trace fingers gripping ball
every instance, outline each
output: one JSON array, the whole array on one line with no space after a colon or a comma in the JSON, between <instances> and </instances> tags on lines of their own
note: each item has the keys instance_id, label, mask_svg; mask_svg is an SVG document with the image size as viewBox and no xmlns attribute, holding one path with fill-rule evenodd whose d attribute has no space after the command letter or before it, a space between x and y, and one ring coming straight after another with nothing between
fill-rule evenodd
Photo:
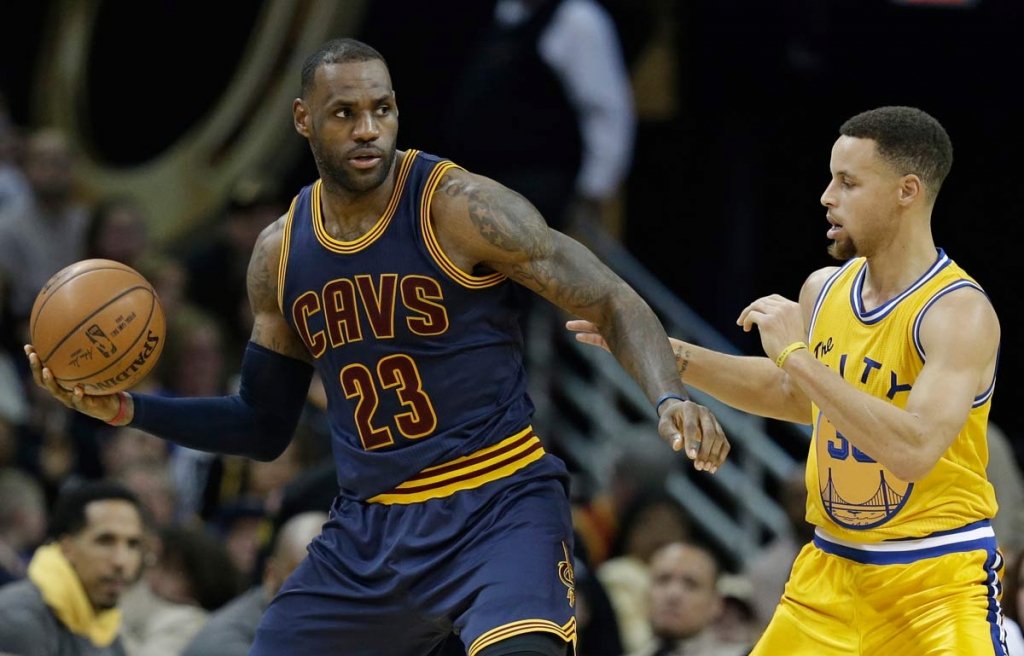
<instances>
[{"instance_id":1,"label":"fingers gripping ball","mask_svg":"<svg viewBox=\"0 0 1024 656\"><path fill-rule=\"evenodd\" d=\"M70 390L80 385L87 394L109 394L130 388L143 379L154 367L164 346L166 328L164 312L153 288L143 276L128 266L111 260L93 259L76 263L55 274L38 294L29 320L32 343L43 365L49 368L59 385Z\"/></svg>"}]
</instances>

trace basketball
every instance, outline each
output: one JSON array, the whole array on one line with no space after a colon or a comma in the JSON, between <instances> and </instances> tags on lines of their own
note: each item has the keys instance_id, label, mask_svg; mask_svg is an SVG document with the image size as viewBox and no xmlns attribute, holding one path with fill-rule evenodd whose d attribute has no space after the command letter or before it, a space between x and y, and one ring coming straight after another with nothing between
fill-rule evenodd
<instances>
[{"instance_id":1,"label":"basketball","mask_svg":"<svg viewBox=\"0 0 1024 656\"><path fill-rule=\"evenodd\" d=\"M110 394L130 388L142 380L155 366L164 346L166 326L164 313L153 287L140 273L125 265L111 260L89 259L70 265L53 276L40 291L32 308L29 327L32 343L43 365L49 368L58 383L69 391L80 385L87 394Z\"/></svg>"}]
</instances>

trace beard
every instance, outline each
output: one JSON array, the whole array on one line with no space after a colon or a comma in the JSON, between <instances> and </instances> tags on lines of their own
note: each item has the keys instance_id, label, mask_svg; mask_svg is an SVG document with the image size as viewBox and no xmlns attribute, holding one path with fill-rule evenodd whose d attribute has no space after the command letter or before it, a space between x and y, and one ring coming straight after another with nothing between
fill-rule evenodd
<instances>
[{"instance_id":1,"label":"beard","mask_svg":"<svg viewBox=\"0 0 1024 656\"><path fill-rule=\"evenodd\" d=\"M396 154L396 146L384 150L380 164L375 171L354 171L347 168L345 158L335 152L322 148L320 144L311 139L310 144L314 159L321 174L324 178L348 191L359 193L369 191L378 187L385 181L391 170Z\"/></svg>"},{"instance_id":2,"label":"beard","mask_svg":"<svg viewBox=\"0 0 1024 656\"><path fill-rule=\"evenodd\" d=\"M858 250L854 241L849 238L841 240L835 240L828 246L828 254L835 259L841 261L846 261L858 256Z\"/></svg>"}]
</instances>

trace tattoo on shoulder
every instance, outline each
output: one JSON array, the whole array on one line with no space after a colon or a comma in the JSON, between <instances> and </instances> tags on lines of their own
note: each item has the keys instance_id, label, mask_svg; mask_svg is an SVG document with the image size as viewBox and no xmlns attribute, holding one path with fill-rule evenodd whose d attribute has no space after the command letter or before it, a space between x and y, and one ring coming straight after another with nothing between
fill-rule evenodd
<instances>
[{"instance_id":1,"label":"tattoo on shoulder","mask_svg":"<svg viewBox=\"0 0 1024 656\"><path fill-rule=\"evenodd\" d=\"M249 298L255 312L277 307L277 291L278 277L277 265L280 255L280 244L279 237L282 230L279 220L266 229L256 243L247 273L247 287Z\"/></svg>"}]
</instances>

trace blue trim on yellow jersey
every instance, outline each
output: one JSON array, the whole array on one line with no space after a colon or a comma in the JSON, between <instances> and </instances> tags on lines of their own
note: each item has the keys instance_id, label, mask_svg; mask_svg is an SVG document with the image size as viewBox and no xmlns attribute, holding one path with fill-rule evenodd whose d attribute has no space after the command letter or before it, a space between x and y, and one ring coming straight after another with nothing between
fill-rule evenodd
<instances>
[{"instance_id":1,"label":"blue trim on yellow jersey","mask_svg":"<svg viewBox=\"0 0 1024 656\"><path fill-rule=\"evenodd\" d=\"M913 284L897 296L884 304L870 311L865 311L863 307L862 294L863 286L867 271L867 264L859 271L851 287L850 296L851 306L856 317L865 325L872 325L882 320L904 299L912 294L952 262L941 248L939 248L936 262Z\"/></svg>"},{"instance_id":2,"label":"blue trim on yellow jersey","mask_svg":"<svg viewBox=\"0 0 1024 656\"><path fill-rule=\"evenodd\" d=\"M913 341L918 354L922 362L926 361L926 356L924 348L920 341L920 330L924 316L928 310L938 299L947 294L962 288L968 287L976 289L984 294L985 292L975 283L969 280L960 279L939 290L924 306L917 315L913 327Z\"/></svg>"},{"instance_id":3,"label":"blue trim on yellow jersey","mask_svg":"<svg viewBox=\"0 0 1024 656\"><path fill-rule=\"evenodd\" d=\"M912 332L914 346L922 362L926 362L926 354L920 339L920 331L925 314L932 305L943 296L959 289L968 288L977 290L988 298L987 293L978 285L970 280L960 279L939 290L922 308L915 319ZM994 391L998 369L998 352L997 355L997 365L991 383L985 391L975 397L971 408L978 408L990 399Z\"/></svg>"},{"instance_id":4,"label":"blue trim on yellow jersey","mask_svg":"<svg viewBox=\"0 0 1024 656\"><path fill-rule=\"evenodd\" d=\"M985 584L988 592L986 596L987 606L987 619L990 625L990 632L992 639L995 656L1008 656L1008 650L1006 643L1006 633L1002 626L1001 618L1003 613L999 600L1002 595L1002 590L1000 572L1004 565L1003 557L998 550L993 550L985 562L986 580Z\"/></svg>"},{"instance_id":5,"label":"blue trim on yellow jersey","mask_svg":"<svg viewBox=\"0 0 1024 656\"><path fill-rule=\"evenodd\" d=\"M819 292L812 311L812 315L807 334L808 340L811 341L812 339L817 317L820 309L829 291L835 282L844 271L860 260L856 259L851 259L831 275Z\"/></svg>"},{"instance_id":6,"label":"blue trim on yellow jersey","mask_svg":"<svg viewBox=\"0 0 1024 656\"><path fill-rule=\"evenodd\" d=\"M930 558L951 554L979 550L995 551L997 547L995 536L990 521L986 519L952 530L937 532L923 538L910 538L872 543L855 543L832 536L819 527L815 531L813 542L820 550L861 564L878 565L907 564Z\"/></svg>"}]
</instances>

